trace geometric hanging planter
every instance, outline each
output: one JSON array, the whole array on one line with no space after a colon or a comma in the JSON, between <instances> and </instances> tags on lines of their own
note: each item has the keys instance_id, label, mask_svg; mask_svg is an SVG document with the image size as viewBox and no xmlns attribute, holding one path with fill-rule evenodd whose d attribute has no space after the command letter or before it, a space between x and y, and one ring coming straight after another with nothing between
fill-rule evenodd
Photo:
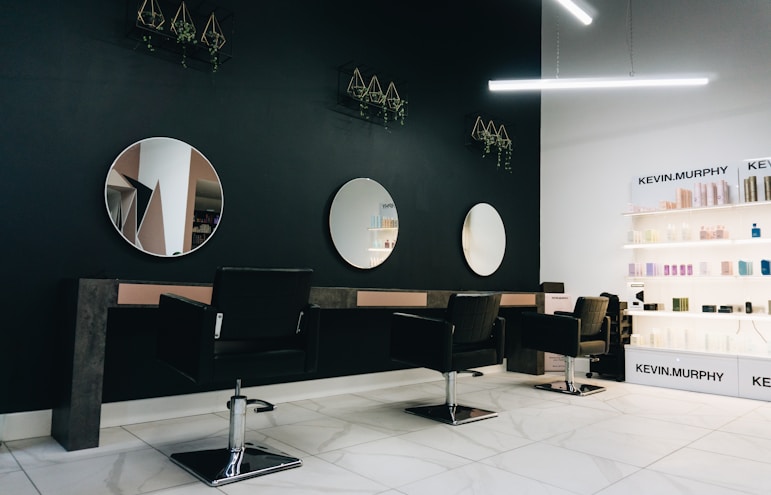
<instances>
[{"instance_id":1,"label":"geometric hanging planter","mask_svg":"<svg viewBox=\"0 0 771 495\"><path fill-rule=\"evenodd\" d=\"M385 94L382 90L380 83L376 75L373 75L368 86L367 87L367 91L364 100L375 105L383 105L385 98Z\"/></svg>"},{"instance_id":2,"label":"geometric hanging planter","mask_svg":"<svg viewBox=\"0 0 771 495\"><path fill-rule=\"evenodd\" d=\"M176 41L182 48L182 62L183 67L187 68L187 47L198 43L196 36L196 29L191 15L184 1L182 1L171 23L171 30L176 37Z\"/></svg>"},{"instance_id":3,"label":"geometric hanging planter","mask_svg":"<svg viewBox=\"0 0 771 495\"><path fill-rule=\"evenodd\" d=\"M207 22L202 35L201 40L208 48L211 59L213 70L213 72L216 72L219 66L219 54L221 49L227 41L224 35L221 27L213 11Z\"/></svg>"},{"instance_id":4,"label":"geometric hanging planter","mask_svg":"<svg viewBox=\"0 0 771 495\"><path fill-rule=\"evenodd\" d=\"M196 30L195 25L189 10L184 1L182 1L172 21L171 30L176 36L179 43L197 43L196 36Z\"/></svg>"},{"instance_id":5,"label":"geometric hanging planter","mask_svg":"<svg viewBox=\"0 0 771 495\"><path fill-rule=\"evenodd\" d=\"M165 22L165 18L161 10L158 0L143 0L140 4L137 13L137 21L149 28L157 30L162 30L162 27Z\"/></svg>"},{"instance_id":6,"label":"geometric hanging planter","mask_svg":"<svg viewBox=\"0 0 771 495\"><path fill-rule=\"evenodd\" d=\"M367 87L364 82L360 72L358 68L355 68L352 76L347 87L347 93L353 98L359 100L363 100L365 95L367 91Z\"/></svg>"},{"instance_id":7,"label":"geometric hanging planter","mask_svg":"<svg viewBox=\"0 0 771 495\"><path fill-rule=\"evenodd\" d=\"M152 32L157 31L159 32L163 30L163 25L166 21L159 4L157 0L142 0L137 11L137 16L136 23L141 25L150 32L143 35L142 40L150 51L155 51L153 44Z\"/></svg>"}]
</instances>

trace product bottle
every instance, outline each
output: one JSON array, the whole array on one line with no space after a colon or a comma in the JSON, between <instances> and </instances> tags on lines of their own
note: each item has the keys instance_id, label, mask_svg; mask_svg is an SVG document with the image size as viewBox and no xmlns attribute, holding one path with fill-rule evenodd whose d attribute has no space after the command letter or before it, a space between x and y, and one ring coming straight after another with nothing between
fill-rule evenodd
<instances>
[{"instance_id":1,"label":"product bottle","mask_svg":"<svg viewBox=\"0 0 771 495\"><path fill-rule=\"evenodd\" d=\"M751 234L753 238L757 238L761 237L761 232L759 226L758 228L756 223L753 223L752 226Z\"/></svg>"}]
</instances>

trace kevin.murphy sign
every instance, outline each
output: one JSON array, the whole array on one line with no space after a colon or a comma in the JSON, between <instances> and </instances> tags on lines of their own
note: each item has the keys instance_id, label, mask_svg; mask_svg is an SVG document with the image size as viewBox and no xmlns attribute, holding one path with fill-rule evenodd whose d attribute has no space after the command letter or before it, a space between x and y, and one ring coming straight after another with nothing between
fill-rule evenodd
<instances>
[{"instance_id":1,"label":"kevin.murphy sign","mask_svg":"<svg viewBox=\"0 0 771 495\"><path fill-rule=\"evenodd\" d=\"M739 199L738 188L739 174L737 165L722 164L713 166L703 167L684 168L636 177L632 184L631 197L632 211L650 211L672 209L714 206L736 203Z\"/></svg>"},{"instance_id":2,"label":"kevin.murphy sign","mask_svg":"<svg viewBox=\"0 0 771 495\"><path fill-rule=\"evenodd\" d=\"M633 346L627 346L625 350L625 376L626 382L716 394L734 396L738 396L738 371L736 355L719 356L714 354L708 355L664 349L638 348Z\"/></svg>"}]
</instances>

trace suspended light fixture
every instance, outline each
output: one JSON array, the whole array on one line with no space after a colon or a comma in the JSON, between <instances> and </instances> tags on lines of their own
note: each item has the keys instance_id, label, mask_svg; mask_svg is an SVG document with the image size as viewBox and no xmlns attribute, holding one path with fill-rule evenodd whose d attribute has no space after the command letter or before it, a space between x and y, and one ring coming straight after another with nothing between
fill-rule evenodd
<instances>
[{"instance_id":1,"label":"suspended light fixture","mask_svg":"<svg viewBox=\"0 0 771 495\"><path fill-rule=\"evenodd\" d=\"M570 90L595 89L674 87L701 86L709 84L709 77L697 77L665 76L653 78L636 78L634 70L633 47L632 12L631 0L628 0L627 18L629 55L631 69L627 78L580 78L560 79L559 74L559 24L557 31L557 53L556 78L550 79L489 80L488 87L490 91L498 92L519 91ZM591 21L591 17L578 7L570 0L556 0L573 14L578 16L569 5L573 6L587 17L589 22L581 21L588 25Z\"/></svg>"},{"instance_id":2,"label":"suspended light fixture","mask_svg":"<svg viewBox=\"0 0 771 495\"><path fill-rule=\"evenodd\" d=\"M700 86L708 84L709 78L705 77L646 79L631 77L627 78L583 78L561 79L505 80L489 80L489 91L517 91L540 90L589 89L631 88L648 87Z\"/></svg>"},{"instance_id":3,"label":"suspended light fixture","mask_svg":"<svg viewBox=\"0 0 771 495\"><path fill-rule=\"evenodd\" d=\"M572 0L557 0L561 5L573 15L581 22L585 25L590 25L593 21L592 17L584 10L580 7Z\"/></svg>"}]
</instances>

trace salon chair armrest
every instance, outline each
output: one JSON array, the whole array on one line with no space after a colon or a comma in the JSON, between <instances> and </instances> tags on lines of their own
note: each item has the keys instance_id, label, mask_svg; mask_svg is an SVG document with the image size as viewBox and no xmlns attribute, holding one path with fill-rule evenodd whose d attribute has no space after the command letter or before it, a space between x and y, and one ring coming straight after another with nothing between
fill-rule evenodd
<instances>
[{"instance_id":1,"label":"salon chair armrest","mask_svg":"<svg viewBox=\"0 0 771 495\"><path fill-rule=\"evenodd\" d=\"M498 316L494 323L491 335L491 339L493 340L498 358L498 364L502 363L505 352L505 336L506 332L505 325L505 318Z\"/></svg>"},{"instance_id":2,"label":"salon chair armrest","mask_svg":"<svg viewBox=\"0 0 771 495\"><path fill-rule=\"evenodd\" d=\"M610 347L611 331L611 319L609 316L605 316L602 324L600 333L596 337L592 337L593 340L600 340L604 341L604 351L600 354L604 354L608 352Z\"/></svg>"},{"instance_id":3,"label":"salon chair armrest","mask_svg":"<svg viewBox=\"0 0 771 495\"><path fill-rule=\"evenodd\" d=\"M426 367L443 372L450 371L452 359L452 338L454 326L445 320L403 313L394 313L392 317L391 334L391 359L419 367Z\"/></svg>"},{"instance_id":4,"label":"salon chair armrest","mask_svg":"<svg viewBox=\"0 0 771 495\"><path fill-rule=\"evenodd\" d=\"M564 355L576 357L579 351L581 320L572 316L556 315L528 312L523 312L522 317L522 343L523 347Z\"/></svg>"},{"instance_id":5,"label":"salon chair armrest","mask_svg":"<svg viewBox=\"0 0 771 495\"><path fill-rule=\"evenodd\" d=\"M306 343L306 351L308 359L305 371L311 373L317 371L318 367L319 342L320 338L320 317L321 311L320 306L313 304L309 304L304 310L303 318L300 327L300 332L305 335Z\"/></svg>"},{"instance_id":6,"label":"salon chair armrest","mask_svg":"<svg viewBox=\"0 0 771 495\"><path fill-rule=\"evenodd\" d=\"M158 331L157 352L158 358L196 383L208 381L213 377L213 362L217 309L213 306L174 294L161 294L159 303L160 325Z\"/></svg>"}]
</instances>

